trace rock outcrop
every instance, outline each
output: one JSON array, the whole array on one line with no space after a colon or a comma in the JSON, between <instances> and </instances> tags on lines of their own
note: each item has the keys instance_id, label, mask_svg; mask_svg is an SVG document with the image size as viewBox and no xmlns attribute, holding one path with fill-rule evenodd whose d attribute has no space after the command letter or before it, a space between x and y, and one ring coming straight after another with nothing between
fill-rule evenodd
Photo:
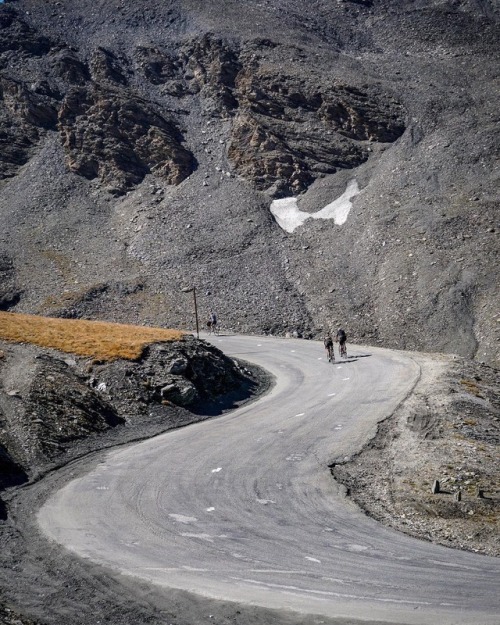
<instances>
[{"instance_id":1,"label":"rock outcrop","mask_svg":"<svg viewBox=\"0 0 500 625\"><path fill-rule=\"evenodd\" d=\"M272 190L274 196L297 195L304 191L317 177L335 173L337 170L354 168L367 160L369 155L367 142L393 142L405 131L404 110L400 104L383 96L375 97L348 86L311 84L286 75L269 75L255 67L240 74L237 79L236 92L240 105L233 125L228 152L228 156L236 171L254 182L261 191L274 186Z\"/></svg>"},{"instance_id":2,"label":"rock outcrop","mask_svg":"<svg viewBox=\"0 0 500 625\"><path fill-rule=\"evenodd\" d=\"M31 157L45 130L55 127L57 114L50 97L46 93L47 89L45 83L32 84L29 88L20 81L4 78L0 74L0 179L14 176L20 166L24 165Z\"/></svg>"},{"instance_id":3,"label":"rock outcrop","mask_svg":"<svg viewBox=\"0 0 500 625\"><path fill-rule=\"evenodd\" d=\"M187 335L183 341L149 346L138 361L118 360L101 364L26 345L2 344L0 363L0 488L32 477L37 471L67 459L78 444L93 436L103 437L106 432L124 424L138 429L154 415L160 430L215 414L244 398L257 386L251 374L211 345ZM180 405L190 410L179 416L176 411Z\"/></svg>"},{"instance_id":4,"label":"rock outcrop","mask_svg":"<svg viewBox=\"0 0 500 625\"><path fill-rule=\"evenodd\" d=\"M0 253L0 310L5 310L17 304L20 298L21 293L16 284L16 275L14 265L11 257L4 253Z\"/></svg>"},{"instance_id":5,"label":"rock outcrop","mask_svg":"<svg viewBox=\"0 0 500 625\"><path fill-rule=\"evenodd\" d=\"M21 47L26 54L45 58L58 84L58 88L47 82L34 87L5 77L0 84L0 120L4 127L0 177L15 175L18 167L28 161L44 129L54 129L57 120L69 170L88 179L99 178L107 190L121 194L139 184L147 174L153 173L168 184L178 185L197 167L192 151L185 147L175 120L167 118L158 106L135 93L128 78L135 63L148 81L162 87L164 93L174 99L189 97L196 100L204 113L232 121L227 156L235 171L261 190L270 189L275 196L302 193L317 177L360 165L369 158L366 142L393 142L403 133L405 112L402 105L384 95L374 95L346 85L313 83L282 72L269 71L255 52L270 46L269 42L252 41L246 49L210 34L188 40L175 51L138 45L131 60L99 45L86 60L75 49L40 36L11 10L2 16L9 36L4 38L3 51Z\"/></svg>"},{"instance_id":6,"label":"rock outcrop","mask_svg":"<svg viewBox=\"0 0 500 625\"><path fill-rule=\"evenodd\" d=\"M19 167L27 163L42 140L45 131L58 129L67 156L66 163L70 171L90 179L99 177L108 190L120 194L141 182L146 174L153 173L168 184L177 185L193 171L196 162L191 153L182 144L182 137L174 120L166 118L160 109L128 89L127 71L114 53L102 47L96 48L88 61L72 48L39 35L20 18L16 11L7 9L1 13L0 68L5 70L0 79L0 179L15 175ZM31 68L24 80L17 78L11 70L12 54L24 54L27 63ZM31 81L28 76L49 74L49 80Z\"/></svg>"},{"instance_id":7,"label":"rock outcrop","mask_svg":"<svg viewBox=\"0 0 500 625\"><path fill-rule=\"evenodd\" d=\"M173 124L167 120L150 105L141 100L97 87L87 88L72 89L64 99L59 114L59 128L67 158L67 165L71 171L90 179L98 177L110 191L121 193L142 181L145 175L152 172L169 184L178 184L192 172L194 165L193 156L181 145L181 137Z\"/></svg>"}]
</instances>

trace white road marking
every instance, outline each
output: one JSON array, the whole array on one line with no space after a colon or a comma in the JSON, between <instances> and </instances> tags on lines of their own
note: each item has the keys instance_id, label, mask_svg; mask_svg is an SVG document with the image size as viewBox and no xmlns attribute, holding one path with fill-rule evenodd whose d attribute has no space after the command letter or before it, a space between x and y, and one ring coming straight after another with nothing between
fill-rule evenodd
<instances>
[{"instance_id":1,"label":"white road marking","mask_svg":"<svg viewBox=\"0 0 500 625\"><path fill-rule=\"evenodd\" d=\"M178 522L186 524L193 523L197 522L198 519L194 517L187 516L179 514L173 514L169 514L169 516Z\"/></svg>"},{"instance_id":2,"label":"white road marking","mask_svg":"<svg viewBox=\"0 0 500 625\"><path fill-rule=\"evenodd\" d=\"M363 552L369 549L368 548L368 547L364 545L352 544L348 545L347 545L346 549L349 551L356 552Z\"/></svg>"},{"instance_id":3,"label":"white road marking","mask_svg":"<svg viewBox=\"0 0 500 625\"><path fill-rule=\"evenodd\" d=\"M322 562L318 559L312 557L306 556L305 559L312 562L320 563Z\"/></svg>"},{"instance_id":4,"label":"white road marking","mask_svg":"<svg viewBox=\"0 0 500 625\"><path fill-rule=\"evenodd\" d=\"M299 413L294 416L297 417L303 416L306 414L304 413Z\"/></svg>"},{"instance_id":5,"label":"white road marking","mask_svg":"<svg viewBox=\"0 0 500 625\"><path fill-rule=\"evenodd\" d=\"M197 572L208 572L208 569L192 567L185 565L184 564L181 568L188 571ZM175 570L177 569L172 569Z\"/></svg>"},{"instance_id":6,"label":"white road marking","mask_svg":"<svg viewBox=\"0 0 500 625\"><path fill-rule=\"evenodd\" d=\"M197 534L195 533L181 533L180 535L183 537L193 538L197 538L209 542L213 543L214 541L212 536L208 534L204 533Z\"/></svg>"}]
</instances>

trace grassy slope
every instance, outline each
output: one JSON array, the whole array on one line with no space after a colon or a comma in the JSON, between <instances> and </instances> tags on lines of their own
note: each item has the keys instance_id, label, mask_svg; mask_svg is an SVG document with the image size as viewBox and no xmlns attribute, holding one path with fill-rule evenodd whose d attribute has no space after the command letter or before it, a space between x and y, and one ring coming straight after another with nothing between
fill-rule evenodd
<instances>
[{"instance_id":1,"label":"grassy slope","mask_svg":"<svg viewBox=\"0 0 500 625\"><path fill-rule=\"evenodd\" d=\"M98 360L107 361L119 358L134 360L140 357L145 347L149 344L159 342L168 342L181 339L184 333L176 330L83 320L52 318L5 312L0 312L0 339L17 342L29 343L83 356L92 357Z\"/></svg>"}]
</instances>

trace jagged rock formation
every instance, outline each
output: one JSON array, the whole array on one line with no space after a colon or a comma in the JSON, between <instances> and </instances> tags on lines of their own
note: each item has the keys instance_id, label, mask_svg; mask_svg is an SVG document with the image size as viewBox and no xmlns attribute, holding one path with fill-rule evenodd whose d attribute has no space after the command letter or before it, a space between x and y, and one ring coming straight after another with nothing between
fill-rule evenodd
<instances>
[{"instance_id":1,"label":"jagged rock formation","mask_svg":"<svg viewBox=\"0 0 500 625\"><path fill-rule=\"evenodd\" d=\"M274 3L205 3L195 7L185 0L153 1L142 7L127 3L40 4L32 0L12 0L0 6L0 251L10 257L16 272L19 311L107 317L111 319L193 327L193 318L180 288L196 282L203 316L214 306L226 326L235 330L316 336L340 322L354 340L403 348L450 351L498 363L497 286L495 276L498 256L497 191L498 116L493 104L497 88L498 11L494 3L462 0L452 3L404 2L396 9L386 0L334 3L316 0L307 9L297 0ZM272 199L295 196L300 210L316 213L341 195L353 178L361 189L344 224L311 218L290 235L281 230L269 211ZM142 284L141 290L119 290L119 284Z\"/></svg>"},{"instance_id":2,"label":"jagged rock formation","mask_svg":"<svg viewBox=\"0 0 500 625\"><path fill-rule=\"evenodd\" d=\"M155 85L165 85L166 92L174 97L199 95L204 111L227 119L234 117L228 149L228 158L234 169L262 191L275 184L275 196L303 192L318 176L335 173L339 168L352 168L366 161L369 155L362 143L368 141L393 142L403 133L405 112L401 105L348 86L311 84L296 76L270 73L252 56L221 39L206 35L185 43L174 56L154 48L137 47L136 56L145 77ZM40 129L54 129L57 121L68 169L91 180L98 176L107 189L121 193L141 182L147 173L154 173L168 184L177 185L192 172L195 164L192 154L181 145L182 138L174 123L163 118L151 104L127 89L129 82L123 65L114 53L100 46L93 51L88 62L79 59L75 50L47 41L44 49L34 44L25 51L52 57L54 49L59 47L50 65L63 83L64 97L45 81L30 91L24 84L4 79L1 86L7 118L5 125L14 129L5 138L6 149L4 177L15 173L16 167L28 161L33 147L41 140ZM21 19L12 12L5 28L12 38L20 31L37 38ZM304 124L311 128L305 136L302 130Z\"/></svg>"},{"instance_id":3,"label":"jagged rock formation","mask_svg":"<svg viewBox=\"0 0 500 625\"><path fill-rule=\"evenodd\" d=\"M154 173L168 184L179 184L193 169L192 155L181 146L179 134L173 126L158 114L146 103L130 97L126 98L97 88L89 89L79 88L69 92L62 103L59 113L59 128L66 155L66 164L71 171L90 179L98 177L109 190L123 192L142 181L147 173Z\"/></svg>"},{"instance_id":4,"label":"jagged rock formation","mask_svg":"<svg viewBox=\"0 0 500 625\"><path fill-rule=\"evenodd\" d=\"M257 66L238 75L237 91L240 107L234 123L228 150L228 157L237 171L253 181L259 189L264 190L275 184L274 196L297 195L307 189L317 177L335 173L339 169L351 169L368 160L369 153L365 142L394 142L404 131L404 110L398 102L384 102L357 89L339 85L309 84L292 76L263 74Z\"/></svg>"},{"instance_id":5,"label":"jagged rock formation","mask_svg":"<svg viewBox=\"0 0 500 625\"><path fill-rule=\"evenodd\" d=\"M0 76L0 123L4 130L0 137L2 148L0 160L0 178L14 176L19 166L27 162L47 129L59 131L69 170L90 179L98 177L109 191L121 193L141 182L146 174L153 172L168 184L178 184L193 171L194 163L193 156L181 144L182 138L174 123L166 119L149 103L119 89L127 86L128 80L119 60L111 51L98 47L92 54L88 62L79 58L77 52L61 43L37 35L16 12L7 8L2 15L2 39L0 43L3 65L9 75L11 52L21 50L31 62L36 62L36 71L50 66L51 79L29 84L9 77Z\"/></svg>"}]
</instances>

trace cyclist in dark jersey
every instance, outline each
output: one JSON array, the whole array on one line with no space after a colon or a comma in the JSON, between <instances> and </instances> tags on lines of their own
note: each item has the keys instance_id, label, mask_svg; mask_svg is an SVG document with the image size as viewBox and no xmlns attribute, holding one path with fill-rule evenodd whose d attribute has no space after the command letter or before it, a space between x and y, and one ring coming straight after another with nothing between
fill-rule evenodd
<instances>
[{"instance_id":1,"label":"cyclist in dark jersey","mask_svg":"<svg viewBox=\"0 0 500 625\"><path fill-rule=\"evenodd\" d=\"M341 357L343 356L347 357L346 344L346 335L345 331L341 328L339 328L336 335L336 338L339 344L340 348L340 353Z\"/></svg>"},{"instance_id":2,"label":"cyclist in dark jersey","mask_svg":"<svg viewBox=\"0 0 500 625\"><path fill-rule=\"evenodd\" d=\"M333 340L330 333L329 333L325 336L324 340L324 344L329 362L331 362L335 360L334 351Z\"/></svg>"}]
</instances>

